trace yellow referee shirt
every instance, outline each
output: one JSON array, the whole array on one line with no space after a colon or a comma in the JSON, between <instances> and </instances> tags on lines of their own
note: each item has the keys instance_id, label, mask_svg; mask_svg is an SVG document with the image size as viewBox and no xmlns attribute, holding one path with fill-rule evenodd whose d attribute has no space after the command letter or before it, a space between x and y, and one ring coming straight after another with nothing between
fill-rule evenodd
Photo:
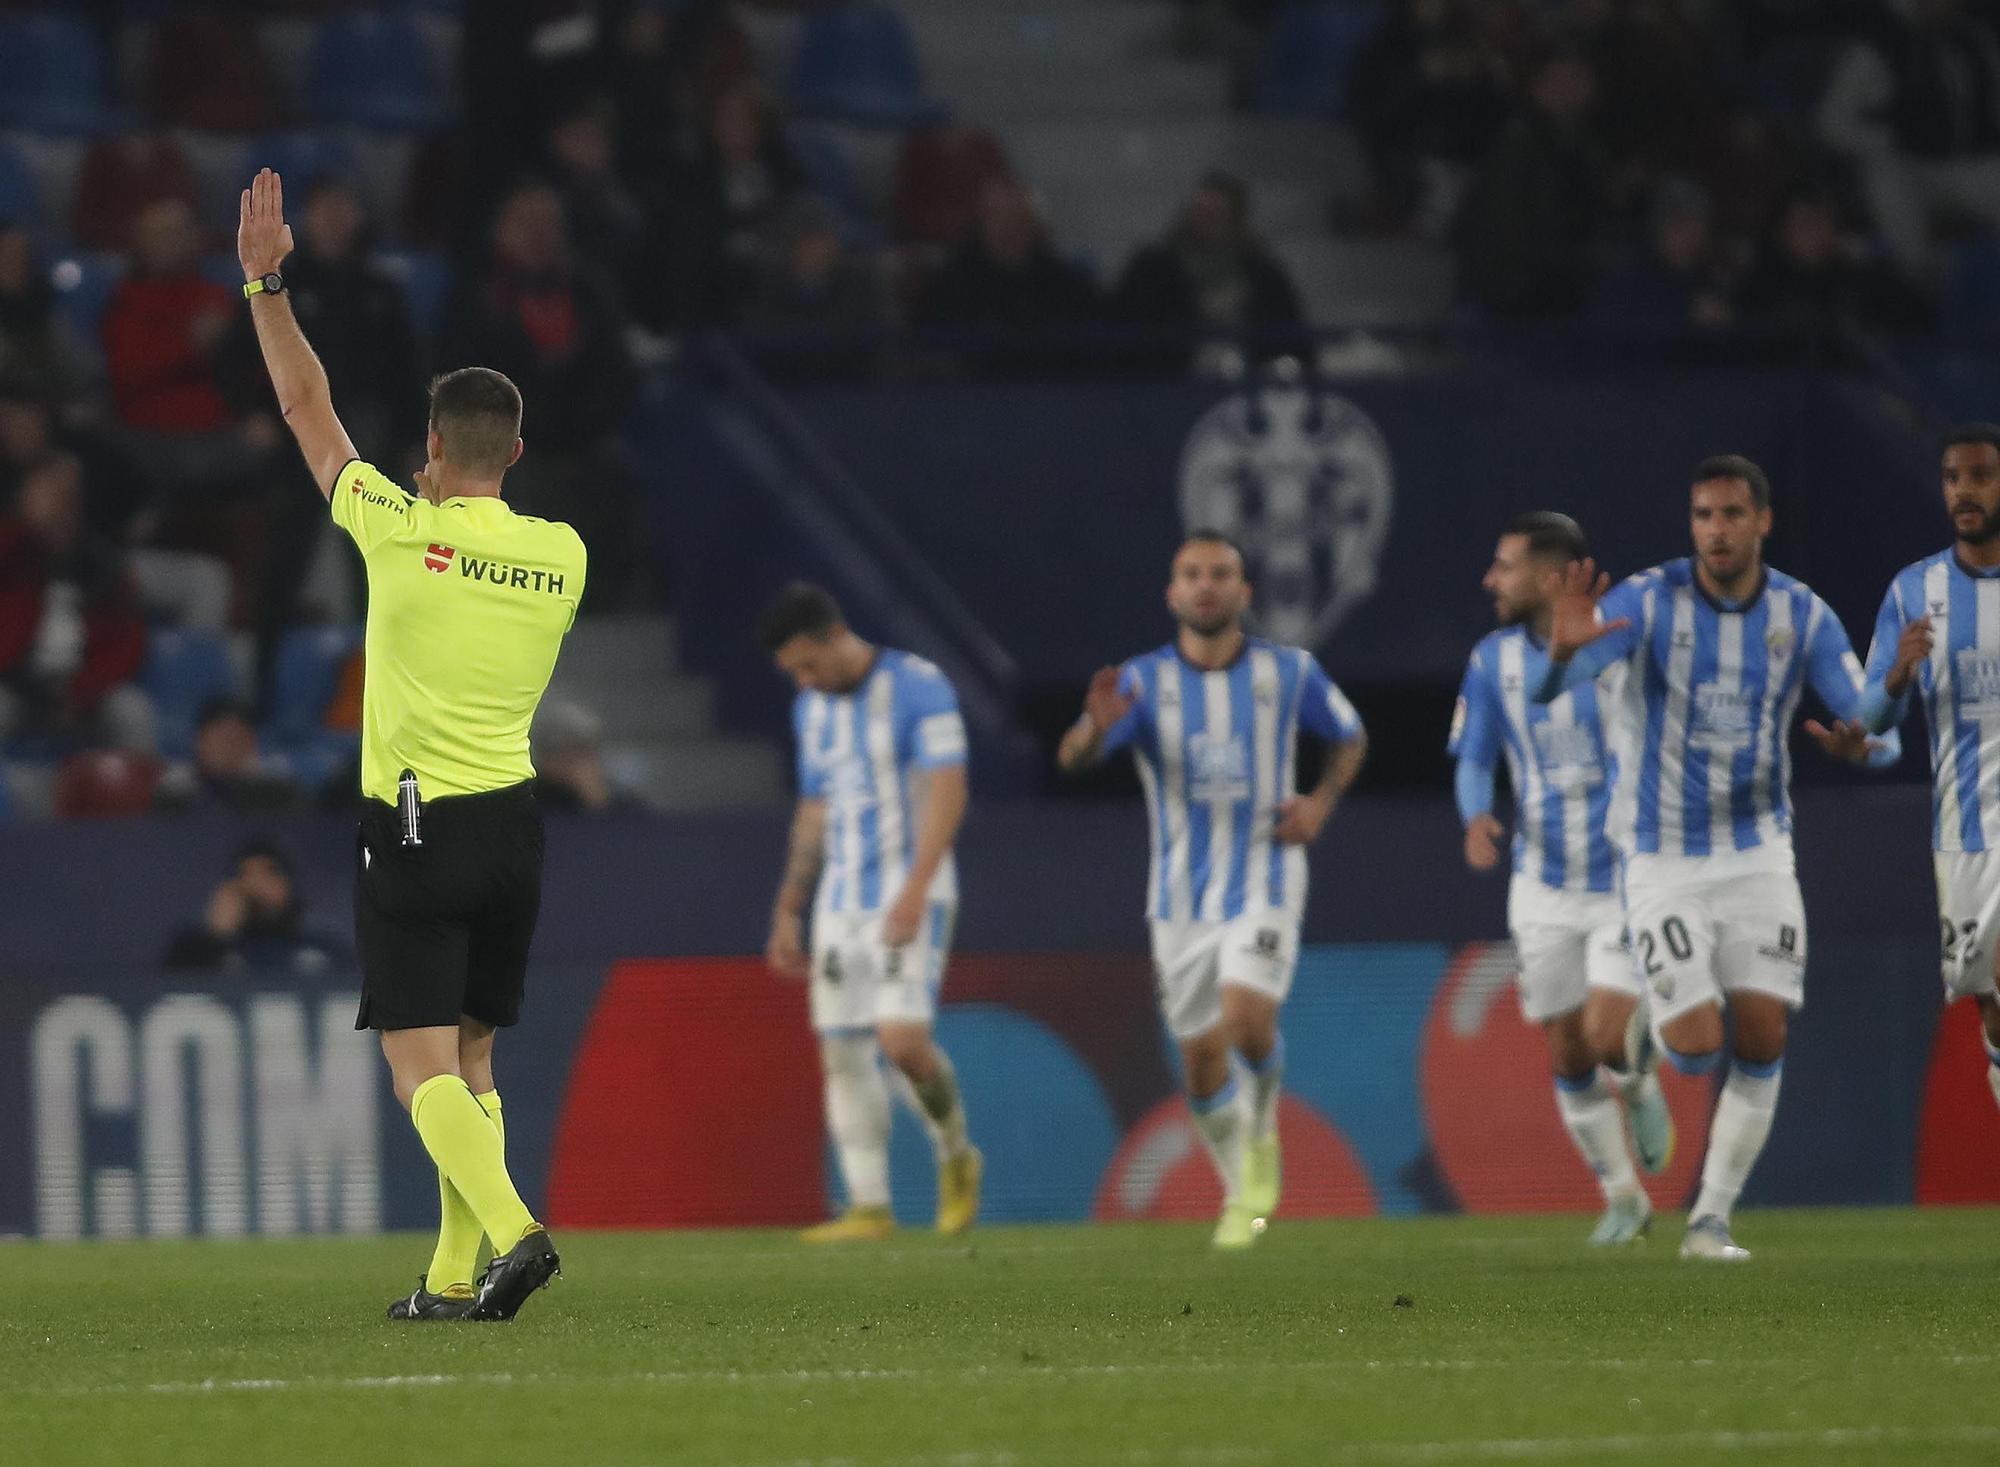
<instances>
[{"instance_id":1,"label":"yellow referee shirt","mask_svg":"<svg viewBox=\"0 0 2000 1467\"><path fill-rule=\"evenodd\" d=\"M394 803L401 770L415 771L424 798L473 794L530 780L530 725L584 591L587 551L570 526L516 514L497 497L453 498L436 505L399 487L372 466L356 459L344 466L331 495L332 516L356 543L364 559L369 590L362 720L362 789L365 796Z\"/></svg>"}]
</instances>

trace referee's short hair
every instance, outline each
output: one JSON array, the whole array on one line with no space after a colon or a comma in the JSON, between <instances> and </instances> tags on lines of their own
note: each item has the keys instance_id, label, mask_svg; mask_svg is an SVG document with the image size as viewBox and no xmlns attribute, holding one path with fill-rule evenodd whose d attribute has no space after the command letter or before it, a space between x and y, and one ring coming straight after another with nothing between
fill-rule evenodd
<instances>
[{"instance_id":1,"label":"referee's short hair","mask_svg":"<svg viewBox=\"0 0 2000 1467\"><path fill-rule=\"evenodd\" d=\"M769 602L758 618L755 627L755 640L765 652L773 655L797 636L822 637L844 625L845 619L837 602L823 587L807 582L799 581L788 584Z\"/></svg>"},{"instance_id":2,"label":"referee's short hair","mask_svg":"<svg viewBox=\"0 0 2000 1467\"><path fill-rule=\"evenodd\" d=\"M1722 454L1703 459L1695 468L1692 483L1697 484L1726 479L1741 479L1748 485L1756 510L1768 510L1772 503L1772 489L1768 477L1759 465L1746 456L1735 454Z\"/></svg>"},{"instance_id":3,"label":"referee's short hair","mask_svg":"<svg viewBox=\"0 0 2000 1467\"><path fill-rule=\"evenodd\" d=\"M1941 445L1942 450L1948 450L1953 447L1977 445L1985 445L2000 449L2000 424L1985 422L1971 422L1956 426L1947 433Z\"/></svg>"},{"instance_id":4,"label":"referee's short hair","mask_svg":"<svg viewBox=\"0 0 2000 1467\"><path fill-rule=\"evenodd\" d=\"M488 367L467 367L436 376L430 385L430 426L441 436L445 458L471 472L498 476L512 465L515 444L521 434L522 398L517 386L505 375Z\"/></svg>"},{"instance_id":5,"label":"referee's short hair","mask_svg":"<svg viewBox=\"0 0 2000 1467\"><path fill-rule=\"evenodd\" d=\"M1583 560L1588 554L1588 541L1580 525L1571 516L1551 511L1535 511L1518 515L1505 526L1503 535L1525 537L1529 554L1537 558L1568 562Z\"/></svg>"}]
</instances>

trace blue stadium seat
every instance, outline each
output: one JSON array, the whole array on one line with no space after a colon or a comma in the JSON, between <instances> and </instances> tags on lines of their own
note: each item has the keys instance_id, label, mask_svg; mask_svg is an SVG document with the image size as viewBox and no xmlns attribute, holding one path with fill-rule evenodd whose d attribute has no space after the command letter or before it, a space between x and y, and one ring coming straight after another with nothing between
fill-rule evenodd
<instances>
[{"instance_id":1,"label":"blue stadium seat","mask_svg":"<svg viewBox=\"0 0 2000 1467\"><path fill-rule=\"evenodd\" d=\"M152 631L141 681L155 708L161 754L172 759L190 757L197 723L202 710L214 700L235 696L236 683L226 641L218 634L177 627Z\"/></svg>"},{"instance_id":2,"label":"blue stadium seat","mask_svg":"<svg viewBox=\"0 0 2000 1467\"><path fill-rule=\"evenodd\" d=\"M317 745L325 732L322 719L337 689L341 670L362 640L362 627L341 625L294 628L281 640L274 668L271 707L264 734L274 747L288 752Z\"/></svg>"},{"instance_id":3,"label":"blue stadium seat","mask_svg":"<svg viewBox=\"0 0 2000 1467\"><path fill-rule=\"evenodd\" d=\"M89 134L106 123L102 53L96 32L85 22L57 14L44 13L0 19L0 125L53 134Z\"/></svg>"},{"instance_id":4,"label":"blue stadium seat","mask_svg":"<svg viewBox=\"0 0 2000 1467\"><path fill-rule=\"evenodd\" d=\"M296 199L302 206L304 193L313 181L325 175L353 176L357 170L357 155L348 140L336 134L317 132L286 132L269 134L259 139L250 147L246 160L246 174L268 166L279 173L286 183L288 207Z\"/></svg>"},{"instance_id":5,"label":"blue stadium seat","mask_svg":"<svg viewBox=\"0 0 2000 1467\"><path fill-rule=\"evenodd\" d=\"M1257 111L1278 116L1337 118L1345 114L1349 74L1358 51L1382 24L1382 0L1304 0L1287 6L1276 16L1256 66L1255 95Z\"/></svg>"},{"instance_id":6,"label":"blue stadium seat","mask_svg":"<svg viewBox=\"0 0 2000 1467\"><path fill-rule=\"evenodd\" d=\"M107 254L79 253L56 258L50 265L50 279L56 293L56 307L78 341L94 346L100 339L100 325L111 294L123 276L124 266L121 257Z\"/></svg>"},{"instance_id":7,"label":"blue stadium seat","mask_svg":"<svg viewBox=\"0 0 2000 1467\"><path fill-rule=\"evenodd\" d=\"M14 148L0 141L0 220L23 224L33 230L38 229L41 216L39 183L30 167Z\"/></svg>"},{"instance_id":8,"label":"blue stadium seat","mask_svg":"<svg viewBox=\"0 0 2000 1467\"><path fill-rule=\"evenodd\" d=\"M793 63L789 92L800 111L872 126L909 127L935 124L947 115L947 108L926 98L914 43L904 20L895 10L869 0L812 10L805 20Z\"/></svg>"},{"instance_id":9,"label":"blue stadium seat","mask_svg":"<svg viewBox=\"0 0 2000 1467\"><path fill-rule=\"evenodd\" d=\"M434 340L442 324L442 316L451 285L450 265L444 255L426 251L377 251L375 261L401 285L416 329L422 335Z\"/></svg>"},{"instance_id":10,"label":"blue stadium seat","mask_svg":"<svg viewBox=\"0 0 2000 1467\"><path fill-rule=\"evenodd\" d=\"M337 16L324 22L310 59L304 97L308 114L325 124L353 125L390 131L431 131L445 126L450 120L441 64L422 28L399 15Z\"/></svg>"}]
</instances>

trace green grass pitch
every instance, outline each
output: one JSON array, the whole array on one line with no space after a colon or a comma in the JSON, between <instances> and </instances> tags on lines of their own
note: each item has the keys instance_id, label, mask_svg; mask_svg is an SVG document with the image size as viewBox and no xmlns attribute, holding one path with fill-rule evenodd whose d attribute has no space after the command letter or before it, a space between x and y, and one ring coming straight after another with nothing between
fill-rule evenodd
<instances>
[{"instance_id":1,"label":"green grass pitch","mask_svg":"<svg viewBox=\"0 0 2000 1467\"><path fill-rule=\"evenodd\" d=\"M1992 1463L2000 1460L2000 1213L1968 1211L1746 1212L1736 1231L1758 1254L1746 1267L1677 1264L1678 1218L1637 1249L1602 1257L1582 1246L1587 1219L1455 1219L1281 1224L1248 1256L1211 1256L1202 1230L1172 1226L990 1229L951 1243L912 1231L884 1245L812 1252L777 1234L574 1234L561 1238L568 1273L509 1326L392 1326L381 1313L428 1254L428 1238L0 1246L0 1461L20 1467L229 1467L732 1464L748 1467L1018 1467L1527 1462Z\"/></svg>"}]
</instances>

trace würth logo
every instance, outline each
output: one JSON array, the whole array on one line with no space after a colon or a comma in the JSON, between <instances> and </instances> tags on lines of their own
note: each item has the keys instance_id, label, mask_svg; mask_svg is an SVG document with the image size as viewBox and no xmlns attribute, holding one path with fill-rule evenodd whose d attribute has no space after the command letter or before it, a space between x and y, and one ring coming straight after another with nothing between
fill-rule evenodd
<instances>
[{"instance_id":1,"label":"w\u00fcrth logo","mask_svg":"<svg viewBox=\"0 0 2000 1467\"><path fill-rule=\"evenodd\" d=\"M456 553L455 548L432 543L427 548L424 561L426 569L433 573L442 574L449 568Z\"/></svg>"}]
</instances>

